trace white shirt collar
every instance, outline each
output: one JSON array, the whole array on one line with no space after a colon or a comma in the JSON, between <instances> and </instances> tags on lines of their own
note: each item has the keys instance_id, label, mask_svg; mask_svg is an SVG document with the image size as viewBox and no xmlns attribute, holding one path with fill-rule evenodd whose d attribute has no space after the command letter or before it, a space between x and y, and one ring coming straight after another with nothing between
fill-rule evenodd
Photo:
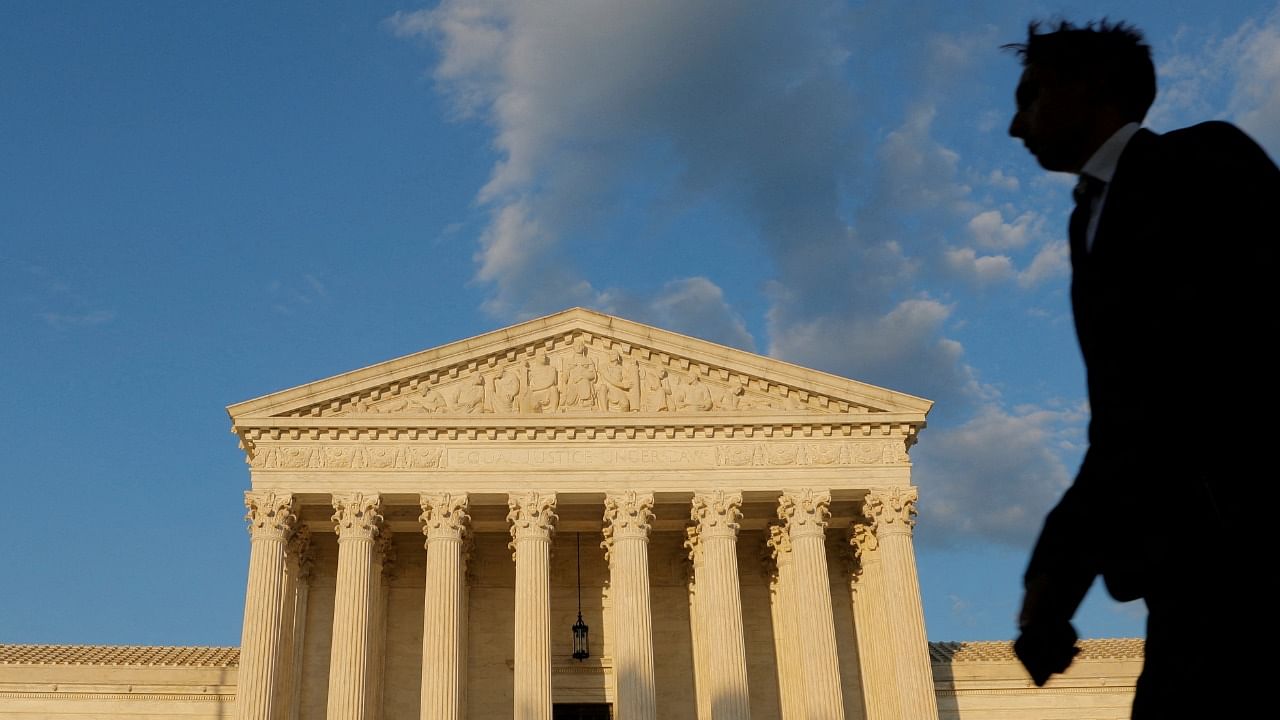
<instances>
[{"instance_id":1,"label":"white shirt collar","mask_svg":"<svg viewBox=\"0 0 1280 720\"><path fill-rule=\"evenodd\" d=\"M1140 124L1136 122L1130 122L1120 128L1096 150L1082 168L1080 174L1088 176L1109 184L1114 176L1121 155L1134 134L1141 128Z\"/></svg>"}]
</instances>

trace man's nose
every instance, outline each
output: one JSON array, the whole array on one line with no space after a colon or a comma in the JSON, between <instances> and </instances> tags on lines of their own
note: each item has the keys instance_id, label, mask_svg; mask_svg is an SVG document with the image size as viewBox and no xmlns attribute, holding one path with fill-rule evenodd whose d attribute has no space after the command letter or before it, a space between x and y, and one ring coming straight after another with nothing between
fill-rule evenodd
<instances>
[{"instance_id":1,"label":"man's nose","mask_svg":"<svg viewBox=\"0 0 1280 720\"><path fill-rule=\"evenodd\" d=\"M1008 134L1015 138L1024 138L1024 123L1022 119L1022 115L1020 112L1014 114L1008 129Z\"/></svg>"}]
</instances>

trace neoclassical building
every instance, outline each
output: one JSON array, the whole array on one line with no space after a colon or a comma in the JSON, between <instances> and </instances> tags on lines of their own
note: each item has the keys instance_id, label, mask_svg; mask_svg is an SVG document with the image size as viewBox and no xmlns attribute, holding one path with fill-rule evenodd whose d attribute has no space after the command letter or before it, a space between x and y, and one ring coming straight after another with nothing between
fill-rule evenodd
<instances>
[{"instance_id":1,"label":"neoclassical building","mask_svg":"<svg viewBox=\"0 0 1280 720\"><path fill-rule=\"evenodd\" d=\"M51 659L77 652L37 646L0 646L0 718L21 716L21 708L46 708L44 718L110 706L111 697L73 697L66 687L96 676L118 691L125 677L152 678L153 716L292 720L296 718L618 718L622 720L737 718L912 720L1015 716L1024 706L1042 717L1124 717L1141 653L1132 641L1094 641L1055 690L1032 693L1004 643L928 645L912 544L917 496L908 455L925 423L929 401L586 310L574 309L242 403L228 409L249 468L248 511L250 557L241 647L198 654L206 663L144 664L132 674L108 662L65 663L79 672L53 673ZM139 648L133 658L155 659L184 649ZM49 691L37 680L62 677Z\"/></svg>"}]
</instances>

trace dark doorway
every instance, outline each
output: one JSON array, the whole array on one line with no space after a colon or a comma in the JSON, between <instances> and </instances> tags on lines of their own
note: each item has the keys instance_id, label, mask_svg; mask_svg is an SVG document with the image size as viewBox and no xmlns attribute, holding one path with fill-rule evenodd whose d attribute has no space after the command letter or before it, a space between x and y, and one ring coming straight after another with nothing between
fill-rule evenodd
<instances>
[{"instance_id":1,"label":"dark doorway","mask_svg":"<svg viewBox=\"0 0 1280 720\"><path fill-rule=\"evenodd\" d=\"M553 704L553 720L612 720L611 705L607 703L584 703L562 704Z\"/></svg>"}]
</instances>

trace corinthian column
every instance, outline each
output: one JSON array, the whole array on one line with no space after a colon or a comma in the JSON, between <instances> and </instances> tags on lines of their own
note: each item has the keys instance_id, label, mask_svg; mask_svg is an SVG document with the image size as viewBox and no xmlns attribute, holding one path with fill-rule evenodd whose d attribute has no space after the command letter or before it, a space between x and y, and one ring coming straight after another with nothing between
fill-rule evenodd
<instances>
[{"instance_id":1,"label":"corinthian column","mask_svg":"<svg viewBox=\"0 0 1280 720\"><path fill-rule=\"evenodd\" d=\"M895 650L889 637L890 627L886 616L889 602L877 540L871 520L863 518L854 521L849 530L849 541L853 548L854 567L850 585L861 677L867 720L903 720L895 688L896 668Z\"/></svg>"},{"instance_id":2,"label":"corinthian column","mask_svg":"<svg viewBox=\"0 0 1280 720\"><path fill-rule=\"evenodd\" d=\"M710 680L708 662L706 654L706 612L703 608L697 584L697 576L706 574L703 569L704 564L698 541L697 527L686 527L686 539L683 546L688 550L688 582L690 617L690 627L695 688L697 701L697 710L696 717L700 720L707 720L711 719Z\"/></svg>"},{"instance_id":3,"label":"corinthian column","mask_svg":"<svg viewBox=\"0 0 1280 720\"><path fill-rule=\"evenodd\" d=\"M779 499L778 517L786 521L793 556L796 606L805 610L795 615L795 627L803 647L802 660L805 673L807 718L811 720L843 720L843 703L829 579L826 557L825 530L829 516L830 492L804 489L783 494Z\"/></svg>"},{"instance_id":4,"label":"corinthian column","mask_svg":"<svg viewBox=\"0 0 1280 720\"><path fill-rule=\"evenodd\" d=\"M423 532L426 536L426 592L424 606L423 654L420 716L424 720L459 720L462 710L464 669L463 664L464 541L469 533L468 496L464 493L457 494L441 493L421 496Z\"/></svg>"},{"instance_id":5,"label":"corinthian column","mask_svg":"<svg viewBox=\"0 0 1280 720\"><path fill-rule=\"evenodd\" d=\"M311 535L306 525L299 525L287 543L282 604L281 624L282 636L278 654L279 668L274 700L275 706L274 717L278 720L296 720L299 710L302 652L304 646L307 608L313 561L310 550Z\"/></svg>"},{"instance_id":6,"label":"corinthian column","mask_svg":"<svg viewBox=\"0 0 1280 720\"><path fill-rule=\"evenodd\" d=\"M338 537L338 557L327 713L328 720L364 720L369 706L368 664L371 629L371 608L374 592L373 562L374 542L381 531L383 519L380 513L380 496L355 492L333 496L335 530Z\"/></svg>"},{"instance_id":7,"label":"corinthian column","mask_svg":"<svg viewBox=\"0 0 1280 720\"><path fill-rule=\"evenodd\" d=\"M246 720L275 720L275 687L278 679L286 542L292 533L296 520L291 493L245 492L246 518L251 539L250 559L242 637L237 700L237 717Z\"/></svg>"},{"instance_id":8,"label":"corinthian column","mask_svg":"<svg viewBox=\"0 0 1280 720\"><path fill-rule=\"evenodd\" d=\"M784 527L774 524L769 526L767 545L770 549L774 565L774 571L771 578L771 594L780 702L783 720L802 720L806 719L805 681L800 639L797 629L796 620L800 607L796 602L794 560L789 535Z\"/></svg>"},{"instance_id":9,"label":"corinthian column","mask_svg":"<svg viewBox=\"0 0 1280 720\"><path fill-rule=\"evenodd\" d=\"M391 584L396 572L396 553L393 533L385 528L375 539L371 573L372 593L369 648L369 658L367 666L367 717L373 720L379 720L382 716L383 698L385 690L386 642L386 631Z\"/></svg>"},{"instance_id":10,"label":"corinthian column","mask_svg":"<svg viewBox=\"0 0 1280 720\"><path fill-rule=\"evenodd\" d=\"M705 615L699 627L704 633L702 641L709 672L709 693L711 700L711 716L716 720L747 720L750 716L741 598L736 549L742 494L717 491L694 494L691 515L698 527L698 550L703 558L696 579L700 615Z\"/></svg>"},{"instance_id":11,"label":"corinthian column","mask_svg":"<svg viewBox=\"0 0 1280 720\"><path fill-rule=\"evenodd\" d=\"M896 692L900 700L901 718L935 720L938 716L912 540L918 494L916 489L908 487L869 492L866 498L864 512L874 523L888 596L896 601L888 603L886 619L896 659Z\"/></svg>"},{"instance_id":12,"label":"corinthian column","mask_svg":"<svg viewBox=\"0 0 1280 720\"><path fill-rule=\"evenodd\" d=\"M549 557L551 536L557 519L555 514L556 500L554 493L529 492L509 495L509 518L512 540L510 544L516 564L515 619L514 716L516 720L550 720L552 715L550 653Z\"/></svg>"},{"instance_id":13,"label":"corinthian column","mask_svg":"<svg viewBox=\"0 0 1280 720\"><path fill-rule=\"evenodd\" d=\"M610 587L613 600L614 668L617 697L617 720L654 720L656 716L656 696L654 680L654 657L648 560L648 540L653 514L654 497L652 493L637 494L634 490L606 496L603 545L610 568Z\"/></svg>"}]
</instances>

